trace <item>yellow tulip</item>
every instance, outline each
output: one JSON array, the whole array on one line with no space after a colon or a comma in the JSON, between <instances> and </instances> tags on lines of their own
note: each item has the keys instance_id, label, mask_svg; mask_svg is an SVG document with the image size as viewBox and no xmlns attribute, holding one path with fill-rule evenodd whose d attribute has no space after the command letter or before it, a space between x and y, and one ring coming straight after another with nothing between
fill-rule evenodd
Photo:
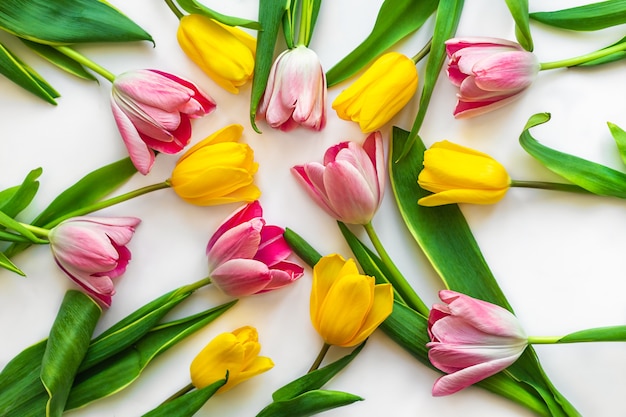
<instances>
[{"instance_id":1,"label":"yellow tulip","mask_svg":"<svg viewBox=\"0 0 626 417\"><path fill-rule=\"evenodd\" d=\"M503 166L487 154L446 141L434 143L424 154L424 167L418 177L418 183L423 189L436 193L419 199L418 204L425 206L434 206L457 203L492 204L502 199L510 187L511 179Z\"/></svg>"},{"instance_id":2,"label":"yellow tulip","mask_svg":"<svg viewBox=\"0 0 626 417\"><path fill-rule=\"evenodd\" d=\"M224 378L228 370L228 382L220 388L218 392L224 392L232 388L236 385L252 377L267 371L275 365L270 358L258 356L261 347L258 341L257 331L254 327L246 326L235 330L231 333L223 333L217 336L203 348L201 352L195 357L190 366L190 373L193 386L200 389Z\"/></svg>"},{"instance_id":3,"label":"yellow tulip","mask_svg":"<svg viewBox=\"0 0 626 417\"><path fill-rule=\"evenodd\" d=\"M243 132L243 126L234 124L221 129L197 144L184 153L177 163L173 171L169 182L173 189L181 198L190 203L204 206L222 204L234 202L249 202L259 199L260 191L254 183L254 175L258 169L258 165L254 160L254 151L246 144L237 143Z\"/></svg>"},{"instance_id":4,"label":"yellow tulip","mask_svg":"<svg viewBox=\"0 0 626 417\"><path fill-rule=\"evenodd\" d=\"M364 133L378 130L401 110L415 94L418 83L418 73L414 62L405 55L396 52L392 52L383 55L375 61L371 67L349 87L340 93L334 101L332 107L340 118L344 120L351 120L357 122Z\"/></svg>"},{"instance_id":5,"label":"yellow tulip","mask_svg":"<svg viewBox=\"0 0 626 417\"><path fill-rule=\"evenodd\" d=\"M237 94L239 87L247 83L252 77L254 66L256 43L255 38L238 28L225 25L207 17L197 14L190 14L181 18L177 34L178 42L185 54L219 85L228 91Z\"/></svg>"},{"instance_id":6,"label":"yellow tulip","mask_svg":"<svg viewBox=\"0 0 626 417\"><path fill-rule=\"evenodd\" d=\"M313 270L313 282L310 303L310 315L314 327L324 340L325 344L346 347L354 346L362 342L391 314L393 305L393 290L390 284L383 284L375 285L375 278L360 274L353 259L346 260L339 255L333 254L322 258L315 266Z\"/></svg>"}]
</instances>

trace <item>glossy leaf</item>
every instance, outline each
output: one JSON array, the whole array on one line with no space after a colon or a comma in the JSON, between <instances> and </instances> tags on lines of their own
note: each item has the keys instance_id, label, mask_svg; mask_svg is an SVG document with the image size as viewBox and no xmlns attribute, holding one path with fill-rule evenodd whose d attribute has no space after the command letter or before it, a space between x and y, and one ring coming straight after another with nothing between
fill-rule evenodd
<instances>
[{"instance_id":1,"label":"glossy leaf","mask_svg":"<svg viewBox=\"0 0 626 417\"><path fill-rule=\"evenodd\" d=\"M0 267L8 270L18 274L25 277L25 273L10 260L5 254L0 252Z\"/></svg>"},{"instance_id":2,"label":"glossy leaf","mask_svg":"<svg viewBox=\"0 0 626 417\"><path fill-rule=\"evenodd\" d=\"M610 131L616 143L622 161L626 164L626 133L623 129L616 125L610 122L607 122Z\"/></svg>"},{"instance_id":3,"label":"glossy leaf","mask_svg":"<svg viewBox=\"0 0 626 417\"><path fill-rule=\"evenodd\" d=\"M0 73L19 86L51 104L57 105L55 99L61 95L34 70L22 61L0 42Z\"/></svg>"},{"instance_id":4,"label":"glossy leaf","mask_svg":"<svg viewBox=\"0 0 626 417\"><path fill-rule=\"evenodd\" d=\"M192 417L221 387L227 383L227 377L214 383L200 389L195 389L175 399L164 403L141 417Z\"/></svg>"},{"instance_id":5,"label":"glossy leaf","mask_svg":"<svg viewBox=\"0 0 626 417\"><path fill-rule=\"evenodd\" d=\"M147 40L152 41L151 36L126 16L106 2L97 0L56 0L52 2L47 0L31 0L27 2L20 0L3 0L0 4L0 28L21 38L40 43L56 45L90 42L118 42Z\"/></svg>"},{"instance_id":6,"label":"glossy leaf","mask_svg":"<svg viewBox=\"0 0 626 417\"><path fill-rule=\"evenodd\" d=\"M349 354L325 366L314 371L310 372L278 389L272 395L273 402L288 400L296 397L306 392L319 389L350 363L360 352L366 343L364 342L358 346Z\"/></svg>"},{"instance_id":7,"label":"glossy leaf","mask_svg":"<svg viewBox=\"0 0 626 417\"><path fill-rule=\"evenodd\" d=\"M527 51L532 51L534 47L529 24L529 13L528 0L506 0L507 5L516 25L515 32L518 43Z\"/></svg>"},{"instance_id":8,"label":"glossy leaf","mask_svg":"<svg viewBox=\"0 0 626 417\"><path fill-rule=\"evenodd\" d=\"M36 169L31 170L20 185L6 190L0 191L0 210L9 216L14 218L16 216L31 203L39 188L39 183L38 179L41 175L43 171L40 167Z\"/></svg>"},{"instance_id":9,"label":"glossy leaf","mask_svg":"<svg viewBox=\"0 0 626 417\"><path fill-rule=\"evenodd\" d=\"M191 14L200 14L230 26L238 26L256 30L260 30L261 26L259 23L253 20L230 16L219 13L194 0L176 0L182 9Z\"/></svg>"},{"instance_id":10,"label":"glossy leaf","mask_svg":"<svg viewBox=\"0 0 626 417\"><path fill-rule=\"evenodd\" d=\"M59 68L79 78L93 81L97 81L97 78L91 73L86 70L80 63L61 53L52 46L38 43L22 39L23 43L40 56Z\"/></svg>"},{"instance_id":11,"label":"glossy leaf","mask_svg":"<svg viewBox=\"0 0 626 417\"><path fill-rule=\"evenodd\" d=\"M626 58L626 53L625 49L620 51L616 51L600 58L590 60L585 62L576 66L583 67L587 67L606 64L621 60ZM621 38L621 39L606 47L601 49L600 51L622 44L626 43L626 37Z\"/></svg>"},{"instance_id":12,"label":"glossy leaf","mask_svg":"<svg viewBox=\"0 0 626 417\"><path fill-rule=\"evenodd\" d=\"M357 401L363 400L363 398L346 392L323 390L312 390L288 400L278 401L272 403L258 413L256 417L304 417L312 415L335 408L351 404Z\"/></svg>"},{"instance_id":13,"label":"glossy leaf","mask_svg":"<svg viewBox=\"0 0 626 417\"><path fill-rule=\"evenodd\" d=\"M267 85L268 79L274 59L274 52L281 23L283 16L286 11L289 0L259 0L259 23L263 29L258 32L257 40L256 55L251 93L250 110L250 119L251 125L257 133L261 133L255 123L257 108Z\"/></svg>"},{"instance_id":14,"label":"glossy leaf","mask_svg":"<svg viewBox=\"0 0 626 417\"><path fill-rule=\"evenodd\" d=\"M530 18L545 24L556 27L570 30L583 31L594 31L626 23L626 0L609 0L605 1L592 3L570 8L554 11L538 12L530 13Z\"/></svg>"},{"instance_id":15,"label":"glossy leaf","mask_svg":"<svg viewBox=\"0 0 626 417\"><path fill-rule=\"evenodd\" d=\"M550 113L539 113L532 116L528 121L519 139L520 145L532 156L540 162L547 168L573 183L594 194L622 198L626 198L626 174L603 165L552 149L539 143L529 132L531 128L550 121Z\"/></svg>"},{"instance_id":16,"label":"glossy leaf","mask_svg":"<svg viewBox=\"0 0 626 417\"><path fill-rule=\"evenodd\" d=\"M377 57L402 39L421 28L425 22L435 11L439 2L438 0L426 0L422 1L408 0L385 0L382 4L372 31L364 41L345 57L331 68L326 74L328 87L339 83L351 77L365 67Z\"/></svg>"},{"instance_id":17,"label":"glossy leaf","mask_svg":"<svg viewBox=\"0 0 626 417\"><path fill-rule=\"evenodd\" d=\"M612 326L588 329L583 330L568 334L559 339L557 343L570 343L593 342L622 342L626 341L626 326L622 325Z\"/></svg>"},{"instance_id":18,"label":"glossy leaf","mask_svg":"<svg viewBox=\"0 0 626 417\"><path fill-rule=\"evenodd\" d=\"M434 88L438 79L446 56L445 41L453 37L456 31L464 4L464 0L443 0L439 2L437 10L430 52L428 58L426 68L422 77L424 81L417 114L410 132L409 138L406 142L405 147L402 153L398 154L397 158L403 158L407 153L416 140L425 117Z\"/></svg>"},{"instance_id":19,"label":"glossy leaf","mask_svg":"<svg viewBox=\"0 0 626 417\"><path fill-rule=\"evenodd\" d=\"M51 329L41 363L41 380L49 396L46 408L46 417L53 417L62 415L72 385L79 366L88 348L93 332L101 314L102 310L91 297L82 292L75 290L68 290L65 295L58 313Z\"/></svg>"}]
</instances>

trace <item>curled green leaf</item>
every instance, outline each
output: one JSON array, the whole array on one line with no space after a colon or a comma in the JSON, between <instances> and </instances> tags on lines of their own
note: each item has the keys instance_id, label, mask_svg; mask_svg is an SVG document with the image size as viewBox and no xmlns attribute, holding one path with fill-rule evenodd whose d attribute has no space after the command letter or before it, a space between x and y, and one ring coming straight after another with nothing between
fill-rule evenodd
<instances>
[{"instance_id":1,"label":"curled green leaf","mask_svg":"<svg viewBox=\"0 0 626 417\"><path fill-rule=\"evenodd\" d=\"M564 29L580 31L592 31L599 30L626 23L626 0L607 0L599 2L555 11L538 12L530 13L530 18L539 22L552 26Z\"/></svg>"}]
</instances>

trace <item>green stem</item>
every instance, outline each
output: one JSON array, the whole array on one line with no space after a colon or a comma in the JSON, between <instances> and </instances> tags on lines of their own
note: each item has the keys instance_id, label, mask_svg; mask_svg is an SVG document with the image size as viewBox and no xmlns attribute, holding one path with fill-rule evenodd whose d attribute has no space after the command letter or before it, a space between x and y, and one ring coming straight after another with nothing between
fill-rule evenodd
<instances>
[{"instance_id":1,"label":"green stem","mask_svg":"<svg viewBox=\"0 0 626 417\"><path fill-rule=\"evenodd\" d=\"M589 191L577 185L571 184L558 183L538 181L533 181L511 180L510 187L528 188L543 189L547 190L572 192L586 194L592 194Z\"/></svg>"},{"instance_id":2,"label":"green stem","mask_svg":"<svg viewBox=\"0 0 626 417\"><path fill-rule=\"evenodd\" d=\"M308 47L310 42L311 34L311 24L312 10L313 4L312 0L303 0L301 6L301 12L299 26L299 30L297 42L297 45L303 45Z\"/></svg>"},{"instance_id":3,"label":"green stem","mask_svg":"<svg viewBox=\"0 0 626 417\"><path fill-rule=\"evenodd\" d=\"M184 15L173 2L172 0L165 0L165 2L173 13L174 13L179 20L183 17L184 17Z\"/></svg>"},{"instance_id":4,"label":"green stem","mask_svg":"<svg viewBox=\"0 0 626 417\"><path fill-rule=\"evenodd\" d=\"M210 277L207 277L188 285L182 287L177 290L176 294L172 294L172 299L180 294L184 294L189 292L193 292L200 288L204 286L211 285L212 281Z\"/></svg>"},{"instance_id":5,"label":"green stem","mask_svg":"<svg viewBox=\"0 0 626 417\"><path fill-rule=\"evenodd\" d=\"M561 338L560 336L532 336L528 337L528 343L531 344L553 344L558 343Z\"/></svg>"},{"instance_id":6,"label":"green stem","mask_svg":"<svg viewBox=\"0 0 626 417\"><path fill-rule=\"evenodd\" d=\"M39 227L32 225L20 222L21 225L25 228L32 232L36 235L42 237L47 238L50 232L50 230L46 228Z\"/></svg>"},{"instance_id":7,"label":"green stem","mask_svg":"<svg viewBox=\"0 0 626 417\"><path fill-rule=\"evenodd\" d=\"M307 373L309 373L313 371L318 369L331 346L330 344L324 343L314 362Z\"/></svg>"},{"instance_id":8,"label":"green stem","mask_svg":"<svg viewBox=\"0 0 626 417\"><path fill-rule=\"evenodd\" d=\"M187 393L195 388L193 384L191 383L190 383L169 397L162 403L160 404L162 405L171 401Z\"/></svg>"},{"instance_id":9,"label":"green stem","mask_svg":"<svg viewBox=\"0 0 626 417\"><path fill-rule=\"evenodd\" d=\"M115 79L115 75L104 68L78 52L70 47L66 46L54 46L58 51L67 56L86 67L91 69L105 78L112 83Z\"/></svg>"},{"instance_id":10,"label":"green stem","mask_svg":"<svg viewBox=\"0 0 626 417\"><path fill-rule=\"evenodd\" d=\"M388 277L393 286L398 293L409 307L427 317L429 314L429 309L415 292L395 265L386 251L370 222L370 223L363 225L373 245L380 257L382 261L387 267L391 274L391 277Z\"/></svg>"},{"instance_id":11,"label":"green stem","mask_svg":"<svg viewBox=\"0 0 626 417\"><path fill-rule=\"evenodd\" d=\"M150 185L138 189L106 200L104 200L68 213L54 220L53 222L46 224L46 228L51 228L63 221L70 218L78 216L82 216L114 205L154 191L171 187L169 181L165 181L163 182Z\"/></svg>"},{"instance_id":12,"label":"green stem","mask_svg":"<svg viewBox=\"0 0 626 417\"><path fill-rule=\"evenodd\" d=\"M579 65L587 62L607 56L614 53L626 50L626 42L623 42L616 45L587 54L580 56L562 60L544 63L540 63L540 70L545 70L554 69Z\"/></svg>"},{"instance_id":13,"label":"green stem","mask_svg":"<svg viewBox=\"0 0 626 417\"><path fill-rule=\"evenodd\" d=\"M432 43L432 37L431 37L425 46L415 55L411 58L414 63L416 64L427 55L430 51Z\"/></svg>"}]
</instances>

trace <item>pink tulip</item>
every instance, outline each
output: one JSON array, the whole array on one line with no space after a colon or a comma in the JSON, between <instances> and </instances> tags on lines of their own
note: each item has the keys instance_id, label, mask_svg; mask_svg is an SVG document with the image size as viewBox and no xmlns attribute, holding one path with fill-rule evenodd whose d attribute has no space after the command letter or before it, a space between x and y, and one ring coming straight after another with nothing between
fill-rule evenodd
<instances>
[{"instance_id":1,"label":"pink tulip","mask_svg":"<svg viewBox=\"0 0 626 417\"><path fill-rule=\"evenodd\" d=\"M317 54L312 50L302 45L285 51L278 56L271 69L267 86L258 110L258 116L265 119L272 128L278 128L283 131L288 131L300 125L317 131L322 130L326 122L326 79Z\"/></svg>"},{"instance_id":2,"label":"pink tulip","mask_svg":"<svg viewBox=\"0 0 626 417\"><path fill-rule=\"evenodd\" d=\"M75 282L103 304L109 308L115 291L112 279L122 275L125 271L131 256L130 252L126 246L132 238L136 227L142 220L132 217L89 217L85 216L72 218L62 222L51 230L48 236L51 250L58 266Z\"/></svg>"},{"instance_id":3,"label":"pink tulip","mask_svg":"<svg viewBox=\"0 0 626 417\"><path fill-rule=\"evenodd\" d=\"M155 151L170 154L178 153L189 143L191 135L191 126L190 119L202 117L216 109L215 101L208 95L200 90L195 84L171 74L155 70L137 70L124 73L118 76L113 83L111 101L113 114L132 161L139 172L145 175L150 171L155 159Z\"/></svg>"},{"instance_id":4,"label":"pink tulip","mask_svg":"<svg viewBox=\"0 0 626 417\"><path fill-rule=\"evenodd\" d=\"M437 304L433 306L428 319L428 330L431 341L426 345L429 349L429 359L435 367L448 374L437 379L432 390L433 396L442 396L454 393L499 372L515 362L523 352L528 344L527 337L516 317L509 311L499 306L449 290L439 291L439 297L446 305Z\"/></svg>"},{"instance_id":5,"label":"pink tulip","mask_svg":"<svg viewBox=\"0 0 626 417\"><path fill-rule=\"evenodd\" d=\"M294 166L292 172L315 202L334 218L345 223L354 224L368 224L376 212L382 200L384 190L385 170L382 140L380 132L373 132L367 138L362 146L355 142L342 142L328 149L325 154L323 165L315 162Z\"/></svg>"},{"instance_id":6,"label":"pink tulip","mask_svg":"<svg viewBox=\"0 0 626 417\"><path fill-rule=\"evenodd\" d=\"M292 283L303 275L303 267L285 260L293 253L283 238L284 230L278 226L266 225L262 215L262 209L259 202L255 201L239 209L223 222L211 238L207 246L207 252L209 267L209 275L213 283L225 293L234 297L240 297L274 290Z\"/></svg>"},{"instance_id":7,"label":"pink tulip","mask_svg":"<svg viewBox=\"0 0 626 417\"><path fill-rule=\"evenodd\" d=\"M512 101L533 82L540 69L540 63L534 54L523 49L519 44L502 39L476 37L478 38L454 38L446 41L446 51L449 58L447 73L450 80L455 86L459 87L458 100L454 113L455 118L471 117L482 114L501 107Z\"/></svg>"}]
</instances>

